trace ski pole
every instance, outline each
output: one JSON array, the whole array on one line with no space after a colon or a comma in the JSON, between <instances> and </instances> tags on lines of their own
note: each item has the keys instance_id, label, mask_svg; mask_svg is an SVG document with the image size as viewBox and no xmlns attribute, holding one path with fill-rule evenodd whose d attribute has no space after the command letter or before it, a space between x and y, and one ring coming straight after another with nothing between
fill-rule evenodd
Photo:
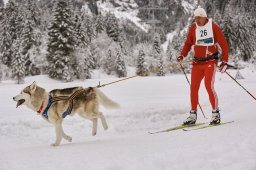
<instances>
[{"instance_id":1,"label":"ski pole","mask_svg":"<svg viewBox=\"0 0 256 170\"><path fill-rule=\"evenodd\" d=\"M256 100L256 97L252 95L249 91L244 88L238 81L227 72L225 71L226 74L232 79L240 86L252 97Z\"/></svg>"},{"instance_id":2,"label":"ski pole","mask_svg":"<svg viewBox=\"0 0 256 170\"><path fill-rule=\"evenodd\" d=\"M191 84L188 78L186 72L185 74L185 70L182 64L179 62L179 64L181 67L183 74L184 74L189 85L190 87L191 85ZM198 103L199 107L205 119L208 119L205 115L199 102Z\"/></svg>"}]
</instances>

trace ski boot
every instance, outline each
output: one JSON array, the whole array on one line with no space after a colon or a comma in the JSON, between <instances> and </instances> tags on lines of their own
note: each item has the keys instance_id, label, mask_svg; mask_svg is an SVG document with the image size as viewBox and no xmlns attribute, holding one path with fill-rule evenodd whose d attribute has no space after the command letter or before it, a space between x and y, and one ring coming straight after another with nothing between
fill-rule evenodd
<instances>
[{"instance_id":1,"label":"ski boot","mask_svg":"<svg viewBox=\"0 0 256 170\"><path fill-rule=\"evenodd\" d=\"M197 111L196 110L192 110L190 111L190 115L183 123L183 125L192 125L196 123L197 117Z\"/></svg>"},{"instance_id":2,"label":"ski boot","mask_svg":"<svg viewBox=\"0 0 256 170\"><path fill-rule=\"evenodd\" d=\"M217 125L221 123L220 114L218 109L214 111L212 111L212 118L210 124L211 125Z\"/></svg>"}]
</instances>

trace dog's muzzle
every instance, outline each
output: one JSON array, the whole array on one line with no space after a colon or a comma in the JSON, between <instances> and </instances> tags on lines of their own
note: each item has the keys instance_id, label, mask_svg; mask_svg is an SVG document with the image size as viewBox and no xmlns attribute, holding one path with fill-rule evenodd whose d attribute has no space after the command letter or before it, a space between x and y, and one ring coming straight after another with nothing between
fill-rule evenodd
<instances>
[{"instance_id":1,"label":"dog's muzzle","mask_svg":"<svg viewBox=\"0 0 256 170\"><path fill-rule=\"evenodd\" d=\"M16 108L21 105L25 102L25 99L21 99L17 101ZM16 101L16 99L17 98L13 97L13 100Z\"/></svg>"}]
</instances>

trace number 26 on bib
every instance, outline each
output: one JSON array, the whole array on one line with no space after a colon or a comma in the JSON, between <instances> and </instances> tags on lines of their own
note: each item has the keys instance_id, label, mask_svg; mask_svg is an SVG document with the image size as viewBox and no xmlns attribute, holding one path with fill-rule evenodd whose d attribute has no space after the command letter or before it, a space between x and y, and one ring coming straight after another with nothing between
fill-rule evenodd
<instances>
[{"instance_id":1,"label":"number 26 on bib","mask_svg":"<svg viewBox=\"0 0 256 170\"><path fill-rule=\"evenodd\" d=\"M209 19L208 23L207 24L203 26L198 26L196 23L196 45L203 46L209 46L214 45L214 39L212 25L212 19Z\"/></svg>"}]
</instances>

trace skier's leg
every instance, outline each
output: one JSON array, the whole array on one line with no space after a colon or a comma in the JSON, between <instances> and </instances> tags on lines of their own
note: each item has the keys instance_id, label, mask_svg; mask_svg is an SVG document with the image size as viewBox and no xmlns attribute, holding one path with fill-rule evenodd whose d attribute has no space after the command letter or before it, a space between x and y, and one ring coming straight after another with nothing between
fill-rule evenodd
<instances>
[{"instance_id":1,"label":"skier's leg","mask_svg":"<svg viewBox=\"0 0 256 170\"><path fill-rule=\"evenodd\" d=\"M214 110L218 109L218 97L215 91L214 86L215 76L217 67L215 63L211 62L213 63L206 64L205 67L205 81L204 81L206 89L208 93L210 102L212 107L212 110Z\"/></svg>"},{"instance_id":2,"label":"skier's leg","mask_svg":"<svg viewBox=\"0 0 256 170\"><path fill-rule=\"evenodd\" d=\"M204 73L201 69L199 65L194 65L192 69L191 78L190 94L191 100L191 108L190 115L183 123L183 125L186 125L195 124L197 119L197 114L198 96L198 92L200 85L201 82L204 76Z\"/></svg>"},{"instance_id":3,"label":"skier's leg","mask_svg":"<svg viewBox=\"0 0 256 170\"><path fill-rule=\"evenodd\" d=\"M220 116L219 110L218 107L218 98L216 93L214 89L214 85L215 77L217 66L215 63L210 63L206 65L205 70L205 86L207 90L209 97L210 102L212 106L212 119L210 123L211 124L220 124L221 121Z\"/></svg>"},{"instance_id":4,"label":"skier's leg","mask_svg":"<svg viewBox=\"0 0 256 170\"><path fill-rule=\"evenodd\" d=\"M190 96L191 102L191 110L197 110L198 101L199 101L198 93L200 86L200 84L204 76L204 72L201 67L203 66L201 65L193 65L192 69L191 78Z\"/></svg>"}]
</instances>

